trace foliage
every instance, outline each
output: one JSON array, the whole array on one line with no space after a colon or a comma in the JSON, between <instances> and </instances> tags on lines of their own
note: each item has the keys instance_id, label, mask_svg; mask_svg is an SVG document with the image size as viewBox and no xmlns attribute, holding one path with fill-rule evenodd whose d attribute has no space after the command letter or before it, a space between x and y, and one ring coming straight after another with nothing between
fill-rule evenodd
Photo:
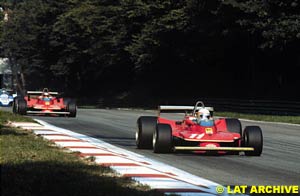
<instances>
[{"instance_id":1,"label":"foliage","mask_svg":"<svg viewBox=\"0 0 300 196\"><path fill-rule=\"evenodd\" d=\"M264 48L277 48L282 50L290 44L293 44L294 41L299 43L300 33L300 12L300 8L299 1L295 0L279 1L281 0L271 1L266 1L255 0L241 1L232 0L228 1L224 1L223 6L229 6L235 9L239 12L238 18L236 18L236 23L240 24L244 28L252 34L259 34L263 40L259 43L259 47Z\"/></svg>"},{"instance_id":2,"label":"foliage","mask_svg":"<svg viewBox=\"0 0 300 196\"><path fill-rule=\"evenodd\" d=\"M3 55L9 57L14 65L18 65L25 78L25 88L41 88L45 86L77 94L84 94L102 96L134 90L142 85L146 86L148 92L153 94L169 96L176 91L176 86L182 85L180 80L166 77L171 70L177 75L190 75L191 70L196 73L207 73L202 76L202 80L211 80L210 75L215 75L214 83L220 85L220 92L204 87L202 92L209 96L220 96L225 93L231 96L266 96L266 89L270 89L267 96L272 97L280 96L291 92L291 85L296 83L294 74L299 65L298 55L299 51L300 25L299 0L275 1L261 0L157 0L153 1L143 0L120 0L116 1L108 0L28 0L26 1L14 1L13 11L10 15L10 20L4 24L0 40ZM283 71L278 67L283 63L287 64L287 69ZM168 89L167 91L155 89L158 84L163 84L162 89ZM185 77L186 82L194 82L194 77ZM101 91L94 92L95 83ZM248 91L243 90L244 86Z\"/></svg>"}]
</instances>

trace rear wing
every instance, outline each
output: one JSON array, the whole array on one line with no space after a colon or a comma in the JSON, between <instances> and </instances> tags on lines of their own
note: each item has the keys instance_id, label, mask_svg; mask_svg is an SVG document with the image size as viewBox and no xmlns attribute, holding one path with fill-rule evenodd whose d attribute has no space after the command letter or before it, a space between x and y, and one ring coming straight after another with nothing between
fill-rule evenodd
<instances>
[{"instance_id":1,"label":"rear wing","mask_svg":"<svg viewBox=\"0 0 300 196\"><path fill-rule=\"evenodd\" d=\"M43 91L27 91L27 95L40 95L45 92ZM58 92L47 92L51 95L58 95Z\"/></svg>"},{"instance_id":2,"label":"rear wing","mask_svg":"<svg viewBox=\"0 0 300 196\"><path fill-rule=\"evenodd\" d=\"M160 105L158 108L158 116L162 113L193 113L197 110L204 108L209 110L212 114L214 110L214 108L213 107L209 107L197 106L199 107L191 106L181 106L165 105Z\"/></svg>"}]
</instances>

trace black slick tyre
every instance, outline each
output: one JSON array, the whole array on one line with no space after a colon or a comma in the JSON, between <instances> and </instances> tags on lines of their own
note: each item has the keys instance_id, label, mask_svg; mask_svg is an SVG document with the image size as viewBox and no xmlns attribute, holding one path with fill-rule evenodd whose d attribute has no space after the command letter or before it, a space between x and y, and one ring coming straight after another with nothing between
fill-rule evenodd
<instances>
[{"instance_id":1,"label":"black slick tyre","mask_svg":"<svg viewBox=\"0 0 300 196\"><path fill-rule=\"evenodd\" d=\"M246 126L245 130L244 131L244 143L245 147L253 147L254 149L254 151L245 151L245 155L248 156L260 156L262 152L263 146L263 137L261 128L257 126Z\"/></svg>"},{"instance_id":2,"label":"black slick tyre","mask_svg":"<svg viewBox=\"0 0 300 196\"><path fill-rule=\"evenodd\" d=\"M168 124L157 124L156 129L156 130L153 135L153 151L156 153L168 153L172 152L173 147L172 136L172 129L170 125Z\"/></svg>"},{"instance_id":3,"label":"black slick tyre","mask_svg":"<svg viewBox=\"0 0 300 196\"><path fill-rule=\"evenodd\" d=\"M27 104L26 100L22 99L17 99L17 113L21 115L26 115L27 113Z\"/></svg>"},{"instance_id":4,"label":"black slick tyre","mask_svg":"<svg viewBox=\"0 0 300 196\"><path fill-rule=\"evenodd\" d=\"M157 122L157 117L151 116L142 116L138 118L137 122L136 141L137 148L142 149L152 149L152 144L153 134L156 128Z\"/></svg>"},{"instance_id":5,"label":"black slick tyre","mask_svg":"<svg viewBox=\"0 0 300 196\"><path fill-rule=\"evenodd\" d=\"M239 133L240 135L240 140L243 141L243 133L242 126L240 120L239 120L235 118L226 118L225 120L227 128L228 131L234 133ZM234 151L228 154L238 155L239 153L240 152ZM238 142L234 142L237 144L234 146L239 147Z\"/></svg>"},{"instance_id":6,"label":"black slick tyre","mask_svg":"<svg viewBox=\"0 0 300 196\"><path fill-rule=\"evenodd\" d=\"M227 128L229 132L238 133L242 136L241 137L243 136L242 128L240 120L233 118L227 118L225 119Z\"/></svg>"},{"instance_id":7,"label":"black slick tyre","mask_svg":"<svg viewBox=\"0 0 300 196\"><path fill-rule=\"evenodd\" d=\"M72 117L76 117L77 111L77 107L75 102L73 101L69 101L67 105L67 110L69 113L69 115L67 116Z\"/></svg>"}]
</instances>

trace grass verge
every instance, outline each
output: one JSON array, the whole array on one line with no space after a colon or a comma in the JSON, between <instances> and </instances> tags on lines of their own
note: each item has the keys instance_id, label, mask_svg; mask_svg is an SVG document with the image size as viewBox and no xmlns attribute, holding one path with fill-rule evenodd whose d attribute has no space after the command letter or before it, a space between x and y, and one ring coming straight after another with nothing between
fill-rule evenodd
<instances>
[{"instance_id":1,"label":"grass verge","mask_svg":"<svg viewBox=\"0 0 300 196\"><path fill-rule=\"evenodd\" d=\"M223 116L242 119L256 120L258 121L277 122L289 123L296 124L300 124L300 116L278 116L270 115L252 114L235 113L231 112L215 112L214 115L217 116Z\"/></svg>"},{"instance_id":2,"label":"grass verge","mask_svg":"<svg viewBox=\"0 0 300 196\"><path fill-rule=\"evenodd\" d=\"M5 124L8 120L13 121L32 121L29 119L11 114L7 112L0 111L0 120L1 130L0 141L1 149L0 153L1 175L1 196L16 196L20 195L24 196L28 195L33 196L59 196L57 195L72 196L92 195L101 196L121 195L140 196L161 196L163 193L152 190L147 186L141 185L129 178L120 177L109 168L98 165L93 162L79 158L75 153L67 153L62 149L55 146L50 142L38 137L29 131L5 126Z\"/></svg>"}]
</instances>

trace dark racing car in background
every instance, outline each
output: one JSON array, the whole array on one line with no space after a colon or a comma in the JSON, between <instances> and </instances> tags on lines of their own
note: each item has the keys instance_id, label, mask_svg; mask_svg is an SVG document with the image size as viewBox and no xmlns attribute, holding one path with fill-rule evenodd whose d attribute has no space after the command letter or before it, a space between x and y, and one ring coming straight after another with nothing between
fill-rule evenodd
<instances>
[{"instance_id":1,"label":"dark racing car in background","mask_svg":"<svg viewBox=\"0 0 300 196\"><path fill-rule=\"evenodd\" d=\"M29 114L42 115L65 116L72 117L76 117L77 109L76 103L73 99L65 98L61 97L58 92L52 92L50 91L46 88L44 88L43 91L27 91L26 95L23 97L17 97L14 99L13 106L13 112L19 114L24 115Z\"/></svg>"},{"instance_id":2,"label":"dark racing car in background","mask_svg":"<svg viewBox=\"0 0 300 196\"><path fill-rule=\"evenodd\" d=\"M137 123L138 128L136 132L136 144L138 149L152 149L156 153L169 153L177 151L193 151L199 153L236 154L243 151L246 156L261 156L263 145L263 139L261 127L256 126L246 126L243 130L241 123L238 119L230 118L213 118L213 108L204 106L203 102L199 101L193 106L159 106L159 112L158 116L142 116L138 118ZM177 120L162 117L160 113L184 113L183 119Z\"/></svg>"}]
</instances>

